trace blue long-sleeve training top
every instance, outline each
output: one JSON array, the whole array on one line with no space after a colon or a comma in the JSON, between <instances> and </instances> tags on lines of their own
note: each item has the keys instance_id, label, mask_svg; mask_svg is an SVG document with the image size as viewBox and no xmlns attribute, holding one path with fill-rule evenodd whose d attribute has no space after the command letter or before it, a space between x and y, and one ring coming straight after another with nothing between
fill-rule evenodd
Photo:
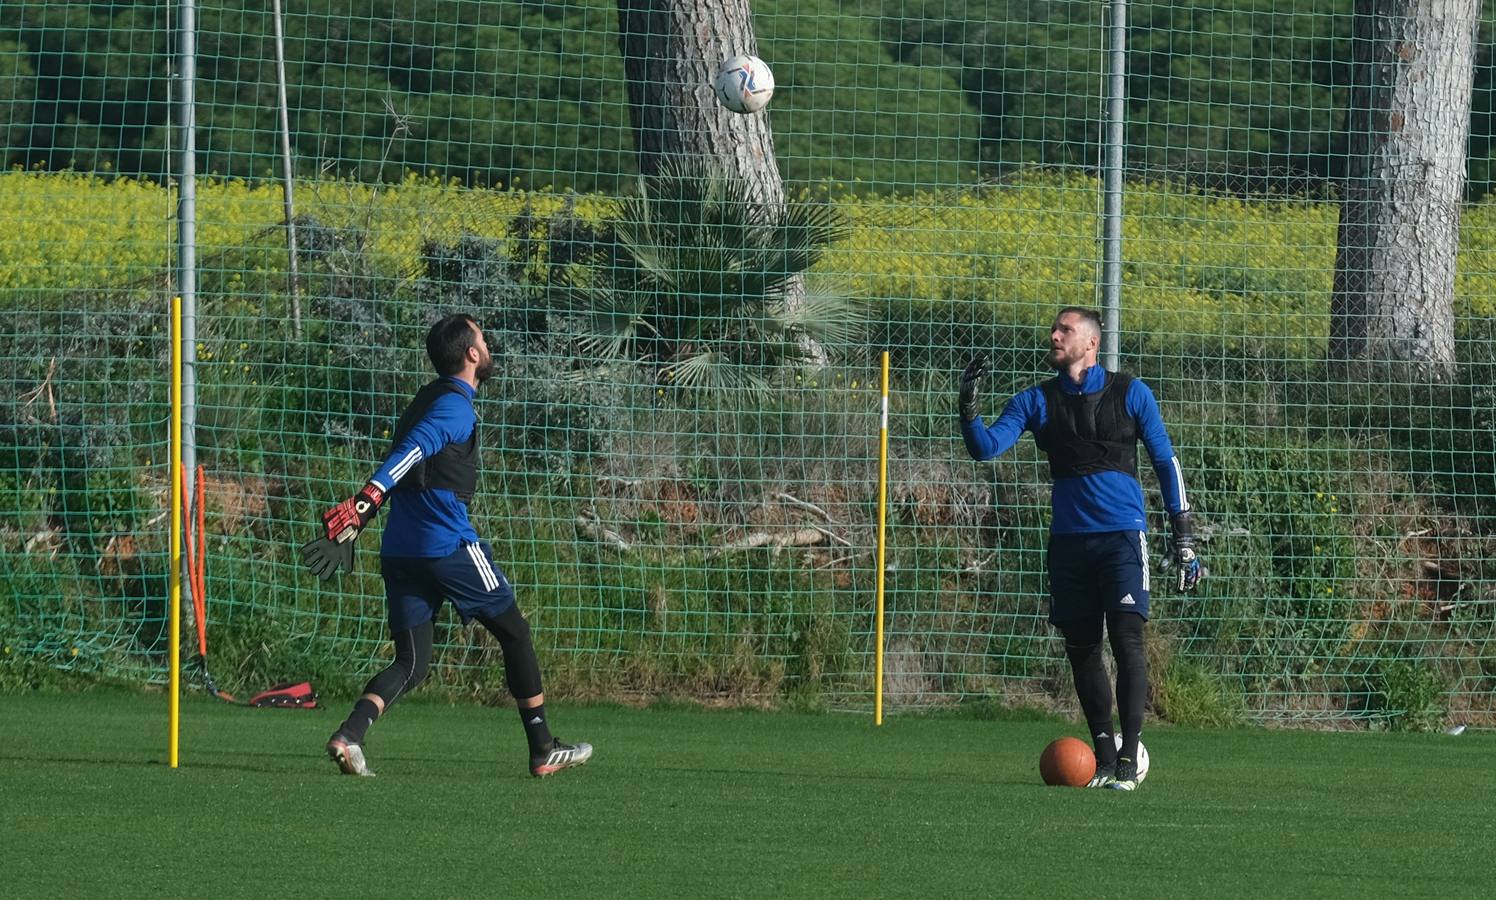
<instances>
[{"instance_id":1,"label":"blue long-sleeve training top","mask_svg":"<svg viewBox=\"0 0 1496 900\"><path fill-rule=\"evenodd\" d=\"M1137 479L1120 471L1104 471L1088 475L1054 479L1051 495L1052 514L1051 534L1069 534L1132 530L1147 531L1142 487ZM1189 509L1181 470L1152 391L1138 378L1130 382L1125 400L1126 411L1137 423L1139 436L1146 449L1159 482L1166 509L1171 516ZM1037 384L1011 398L997 419L988 427L981 418L962 422L963 440L972 459L985 460L999 456L1015 446L1024 431L1036 433L1049 421L1042 386ZM1066 394L1095 393L1104 387L1107 372L1101 365L1086 369L1079 386L1063 373L1059 376L1060 387Z\"/></svg>"},{"instance_id":2,"label":"blue long-sleeve training top","mask_svg":"<svg viewBox=\"0 0 1496 900\"><path fill-rule=\"evenodd\" d=\"M463 380L449 376L443 379L459 386L461 394L448 391L438 396L421 419L392 451L370 479L389 496L389 511L382 538L381 555L385 557L441 558L454 553L461 545L478 542L478 536L469 519L467 506L450 489L429 489L417 492L390 493L402 478L418 463L432 458L450 444L460 444L468 441L478 423L473 403L474 388Z\"/></svg>"}]
</instances>

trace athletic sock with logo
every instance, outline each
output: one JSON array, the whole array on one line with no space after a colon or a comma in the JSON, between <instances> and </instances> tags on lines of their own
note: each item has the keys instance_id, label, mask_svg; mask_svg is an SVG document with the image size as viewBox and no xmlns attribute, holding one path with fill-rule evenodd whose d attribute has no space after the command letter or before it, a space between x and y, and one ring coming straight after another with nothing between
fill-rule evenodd
<instances>
[{"instance_id":1,"label":"athletic sock with logo","mask_svg":"<svg viewBox=\"0 0 1496 900\"><path fill-rule=\"evenodd\" d=\"M1093 736L1093 747L1098 767L1104 767L1115 763L1117 755L1117 748L1109 723L1102 724L1091 723L1090 729Z\"/></svg>"},{"instance_id":2,"label":"athletic sock with logo","mask_svg":"<svg viewBox=\"0 0 1496 900\"><path fill-rule=\"evenodd\" d=\"M379 707L372 701L367 698L359 698L350 714L337 731L352 742L362 744L364 740L369 727L380 715Z\"/></svg>"},{"instance_id":3,"label":"athletic sock with logo","mask_svg":"<svg viewBox=\"0 0 1496 900\"><path fill-rule=\"evenodd\" d=\"M545 716L543 705L526 708L519 708L519 714L524 727L531 755L536 756L550 749L555 740L549 730Z\"/></svg>"}]
</instances>

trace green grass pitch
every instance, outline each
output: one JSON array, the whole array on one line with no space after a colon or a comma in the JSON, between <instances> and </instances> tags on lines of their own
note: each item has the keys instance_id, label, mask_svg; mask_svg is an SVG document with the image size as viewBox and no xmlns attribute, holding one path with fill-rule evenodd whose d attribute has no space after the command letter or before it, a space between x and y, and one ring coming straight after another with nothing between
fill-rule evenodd
<instances>
[{"instance_id":1,"label":"green grass pitch","mask_svg":"<svg viewBox=\"0 0 1496 900\"><path fill-rule=\"evenodd\" d=\"M0 896L51 897L702 897L1488 897L1496 895L1496 742L1490 734L1431 735L1155 728L1145 734L1154 769L1137 793L1046 788L1037 776L1037 757L1048 739L1081 730L1057 721L893 716L879 729L866 716L549 705L559 736L595 743L591 764L541 781L527 776L522 736L513 710L407 702L375 727L368 750L376 779L342 778L321 752L344 710L340 699L325 711L249 710L194 698L184 703L180 770L166 767L167 704L161 695L87 693L0 697Z\"/></svg>"}]
</instances>

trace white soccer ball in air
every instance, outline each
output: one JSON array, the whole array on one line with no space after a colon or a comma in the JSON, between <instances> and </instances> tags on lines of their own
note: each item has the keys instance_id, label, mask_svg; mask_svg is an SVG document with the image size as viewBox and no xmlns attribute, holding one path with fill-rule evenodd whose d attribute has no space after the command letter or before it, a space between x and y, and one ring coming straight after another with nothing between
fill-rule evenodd
<instances>
[{"instance_id":1,"label":"white soccer ball in air","mask_svg":"<svg viewBox=\"0 0 1496 900\"><path fill-rule=\"evenodd\" d=\"M1146 748L1140 739L1138 749L1138 757L1137 761L1138 775L1137 781L1141 783L1145 778L1149 770L1150 764L1149 755ZM1115 743L1119 753L1123 743L1123 738L1121 734L1114 734Z\"/></svg>"},{"instance_id":2,"label":"white soccer ball in air","mask_svg":"<svg viewBox=\"0 0 1496 900\"><path fill-rule=\"evenodd\" d=\"M714 90L720 102L728 109L736 113L745 114L756 113L765 107L773 96L775 85L774 77L768 66L758 57L750 55L737 55L721 63L713 81Z\"/></svg>"}]
</instances>

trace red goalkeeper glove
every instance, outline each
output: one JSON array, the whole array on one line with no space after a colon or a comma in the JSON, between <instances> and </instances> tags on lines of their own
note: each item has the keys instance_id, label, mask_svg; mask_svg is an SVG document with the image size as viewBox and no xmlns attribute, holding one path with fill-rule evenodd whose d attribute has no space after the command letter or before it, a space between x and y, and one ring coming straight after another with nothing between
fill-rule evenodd
<instances>
[{"instance_id":1,"label":"red goalkeeper glove","mask_svg":"<svg viewBox=\"0 0 1496 900\"><path fill-rule=\"evenodd\" d=\"M325 512L322 516L327 539L334 543L346 543L356 539L361 532L375 517L385 497L384 491L372 482L365 485L357 494Z\"/></svg>"}]
</instances>

